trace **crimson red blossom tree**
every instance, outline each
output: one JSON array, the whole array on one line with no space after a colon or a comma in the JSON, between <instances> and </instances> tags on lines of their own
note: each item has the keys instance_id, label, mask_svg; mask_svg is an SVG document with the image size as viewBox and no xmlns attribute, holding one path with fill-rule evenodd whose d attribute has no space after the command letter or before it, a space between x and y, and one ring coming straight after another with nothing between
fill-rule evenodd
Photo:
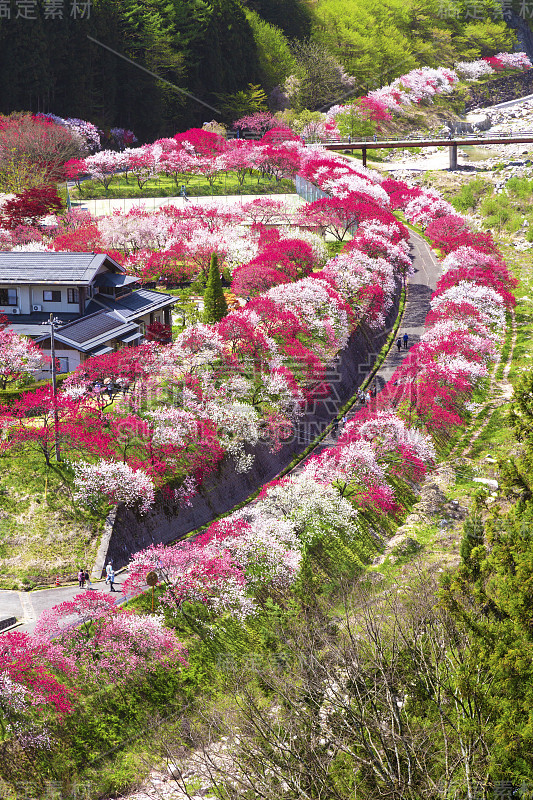
<instances>
[{"instance_id":1,"label":"crimson red blossom tree","mask_svg":"<svg viewBox=\"0 0 533 800\"><path fill-rule=\"evenodd\" d=\"M251 297L262 294L274 286L281 284L291 282L289 276L277 269L269 267L261 260L255 260L247 264L242 266L234 271L231 289L234 294L241 297Z\"/></svg>"},{"instance_id":2,"label":"crimson red blossom tree","mask_svg":"<svg viewBox=\"0 0 533 800\"><path fill-rule=\"evenodd\" d=\"M301 142L300 137L295 134L289 127L272 127L261 137L261 145L276 145L274 146L282 145L287 142Z\"/></svg>"},{"instance_id":3,"label":"crimson red blossom tree","mask_svg":"<svg viewBox=\"0 0 533 800\"><path fill-rule=\"evenodd\" d=\"M96 222L90 222L57 234L53 241L53 249L58 252L100 252L105 249L102 242L102 238ZM111 255L110 250L106 251Z\"/></svg>"},{"instance_id":4,"label":"crimson red blossom tree","mask_svg":"<svg viewBox=\"0 0 533 800\"><path fill-rule=\"evenodd\" d=\"M184 148L188 152L200 156L215 156L224 152L227 148L227 142L221 135L210 132L203 129L194 128L182 133L176 134L174 137L175 141Z\"/></svg>"},{"instance_id":5,"label":"crimson red blossom tree","mask_svg":"<svg viewBox=\"0 0 533 800\"><path fill-rule=\"evenodd\" d=\"M69 180L74 180L78 189L81 189L81 180L87 173L84 159L70 159L64 166L65 177Z\"/></svg>"},{"instance_id":6,"label":"crimson red blossom tree","mask_svg":"<svg viewBox=\"0 0 533 800\"><path fill-rule=\"evenodd\" d=\"M125 389L133 390L136 382L146 379L152 372L157 355L156 346L152 344L143 344L134 348L125 348L105 355L90 357L73 372L65 382L65 388L78 387L86 390L99 384L103 390L105 380L112 379Z\"/></svg>"},{"instance_id":7,"label":"crimson red blossom tree","mask_svg":"<svg viewBox=\"0 0 533 800\"><path fill-rule=\"evenodd\" d=\"M270 177L279 181L283 178L294 178L298 171L301 163L300 155L297 148L288 146L276 146L268 145L262 148L261 170Z\"/></svg>"},{"instance_id":8,"label":"crimson red blossom tree","mask_svg":"<svg viewBox=\"0 0 533 800\"><path fill-rule=\"evenodd\" d=\"M26 189L6 201L1 210L0 224L8 229L13 230L22 225L37 225L43 217L60 211L63 204L57 193L55 185L43 185L35 186L30 189Z\"/></svg>"},{"instance_id":9,"label":"crimson red blossom tree","mask_svg":"<svg viewBox=\"0 0 533 800\"><path fill-rule=\"evenodd\" d=\"M76 675L76 668L69 659L51 650L50 642L39 642L25 633L10 631L0 636L0 737L2 741L0 760L3 778L7 778L10 767L16 763L16 774L20 776L20 769L27 757L31 763L35 754L50 747L49 723L61 722L65 715L71 713L76 694L71 685Z\"/></svg>"},{"instance_id":10,"label":"crimson red blossom tree","mask_svg":"<svg viewBox=\"0 0 533 800\"><path fill-rule=\"evenodd\" d=\"M10 407L2 407L0 422L4 434L0 447L0 451L16 451L30 449L44 457L47 466L49 467L56 443L60 444L62 452L67 455L71 454L88 453L95 455L112 454L111 443L98 418L86 404L75 401L63 394L55 397L51 386L46 386L27 392Z\"/></svg>"},{"instance_id":11,"label":"crimson red blossom tree","mask_svg":"<svg viewBox=\"0 0 533 800\"><path fill-rule=\"evenodd\" d=\"M22 689L22 696L30 705L53 709L60 714L70 713L72 692L53 675L53 668L64 673L67 678L73 677L75 671L67 659L55 656L47 641L40 642L32 639L28 634L12 631L3 635L0 639L0 678L7 678Z\"/></svg>"},{"instance_id":12,"label":"crimson red blossom tree","mask_svg":"<svg viewBox=\"0 0 533 800\"><path fill-rule=\"evenodd\" d=\"M147 326L146 331L146 340L161 343L167 343L171 340L172 334L172 327L156 321Z\"/></svg>"}]
</instances>

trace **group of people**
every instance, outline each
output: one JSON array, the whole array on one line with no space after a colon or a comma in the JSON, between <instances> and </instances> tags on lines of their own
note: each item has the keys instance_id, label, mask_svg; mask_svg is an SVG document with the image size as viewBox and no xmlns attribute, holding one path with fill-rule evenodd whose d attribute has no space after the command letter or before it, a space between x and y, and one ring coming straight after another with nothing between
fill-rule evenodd
<instances>
[{"instance_id":1,"label":"group of people","mask_svg":"<svg viewBox=\"0 0 533 800\"><path fill-rule=\"evenodd\" d=\"M344 426L347 421L347 415L344 415L340 421L337 417L333 420L332 431L333 436L336 436L338 431L339 425L340 423Z\"/></svg>"},{"instance_id":2,"label":"group of people","mask_svg":"<svg viewBox=\"0 0 533 800\"><path fill-rule=\"evenodd\" d=\"M92 584L88 570L79 568L78 577L78 582L79 588L87 588L87 590L92 590ZM106 567L106 576L105 583L110 586L110 591L115 592L114 586L115 578L115 573L113 568L112 561L109 561Z\"/></svg>"},{"instance_id":3,"label":"group of people","mask_svg":"<svg viewBox=\"0 0 533 800\"><path fill-rule=\"evenodd\" d=\"M89 573L87 569L79 569L78 576L78 580L79 588L85 588L85 584L87 584L87 589L90 590L92 586Z\"/></svg>"},{"instance_id":4,"label":"group of people","mask_svg":"<svg viewBox=\"0 0 533 800\"><path fill-rule=\"evenodd\" d=\"M93 384L89 385L88 389L96 394L99 394L107 392L110 397L115 393L122 391L124 395L125 395L129 387L129 382L127 379L119 378L114 382L112 378L106 378L102 381L96 380Z\"/></svg>"},{"instance_id":5,"label":"group of people","mask_svg":"<svg viewBox=\"0 0 533 800\"><path fill-rule=\"evenodd\" d=\"M403 343L403 347L406 351L408 349L408 345L409 337L407 333L404 333L403 337L398 337L396 341L397 348L399 353L402 348L402 341Z\"/></svg>"},{"instance_id":6,"label":"group of people","mask_svg":"<svg viewBox=\"0 0 533 800\"><path fill-rule=\"evenodd\" d=\"M358 400L363 406L368 403L374 398L376 397L377 390L375 385L373 385L366 391L359 389L357 393Z\"/></svg>"}]
</instances>

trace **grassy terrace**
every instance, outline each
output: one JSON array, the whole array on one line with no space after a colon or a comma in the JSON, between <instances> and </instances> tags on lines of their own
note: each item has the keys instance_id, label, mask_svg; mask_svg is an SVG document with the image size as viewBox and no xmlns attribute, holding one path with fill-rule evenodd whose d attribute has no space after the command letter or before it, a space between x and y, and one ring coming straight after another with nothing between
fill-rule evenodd
<instances>
[{"instance_id":1,"label":"grassy terrace","mask_svg":"<svg viewBox=\"0 0 533 800\"><path fill-rule=\"evenodd\" d=\"M64 576L74 575L81 565L91 567L95 557L104 520L104 516L75 503L72 496L71 482L66 466L53 464L47 469L43 457L27 450L17 455L5 454L0 457L0 589L28 588L52 580L56 574Z\"/></svg>"},{"instance_id":2,"label":"grassy terrace","mask_svg":"<svg viewBox=\"0 0 533 800\"><path fill-rule=\"evenodd\" d=\"M72 200L156 197L179 197L182 182L176 183L172 177L160 175L147 181L141 189L133 175L116 174L106 192L103 185L95 181L87 180L82 182L80 188L74 188L70 191ZM261 173L254 171L247 173L241 183L235 173L222 174L210 182L202 176L193 176L187 183L187 195L191 197L202 196L264 194L283 194L295 192L294 182L286 179L278 180L267 180Z\"/></svg>"}]
</instances>

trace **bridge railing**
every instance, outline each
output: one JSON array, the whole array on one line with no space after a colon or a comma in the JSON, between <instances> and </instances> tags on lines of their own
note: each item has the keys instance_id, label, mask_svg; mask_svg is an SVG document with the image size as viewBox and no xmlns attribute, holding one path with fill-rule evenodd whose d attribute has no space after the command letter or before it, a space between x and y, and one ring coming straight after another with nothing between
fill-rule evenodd
<instances>
[{"instance_id":1,"label":"bridge railing","mask_svg":"<svg viewBox=\"0 0 533 800\"><path fill-rule=\"evenodd\" d=\"M533 131L507 132L500 132L492 133L489 131L458 133L449 138L445 135L439 136L403 135L388 136L386 139L374 139L373 137L329 138L320 143L326 145L331 144L335 144L352 146L360 144L368 144L370 149L373 144L385 144L388 142L407 141L415 143L418 141L444 141L452 143L457 140L486 138L493 139L505 139L512 138L520 141L520 137L533 137Z\"/></svg>"},{"instance_id":2,"label":"bridge railing","mask_svg":"<svg viewBox=\"0 0 533 800\"><path fill-rule=\"evenodd\" d=\"M342 145L367 144L370 146L375 143L379 144L383 144L387 142L408 141L412 142L421 141L441 141L445 140L453 143L454 139L483 138L520 138L520 136L528 137L533 136L533 130L515 132L494 132L487 131L456 133L449 140L446 134L439 136L426 136L415 134L392 135L385 138L376 140L372 137L357 137L353 136L348 138L330 137L322 141L311 141L305 142L310 145L319 144L323 145L334 144ZM262 137L260 133L244 132L239 135L234 130L227 133L227 139L241 138L247 140L258 140Z\"/></svg>"}]
</instances>

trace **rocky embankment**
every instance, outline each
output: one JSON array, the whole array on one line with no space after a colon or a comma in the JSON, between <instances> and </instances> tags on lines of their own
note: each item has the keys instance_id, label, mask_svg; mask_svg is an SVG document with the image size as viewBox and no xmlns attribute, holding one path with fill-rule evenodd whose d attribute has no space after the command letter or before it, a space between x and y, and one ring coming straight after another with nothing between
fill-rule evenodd
<instances>
[{"instance_id":1,"label":"rocky embankment","mask_svg":"<svg viewBox=\"0 0 533 800\"><path fill-rule=\"evenodd\" d=\"M477 87L473 87L469 90L469 94L465 104L465 111L468 112L482 106L490 106L520 98L533 93L533 70L528 70L527 72L516 75L508 76L493 80L484 85Z\"/></svg>"}]
</instances>

